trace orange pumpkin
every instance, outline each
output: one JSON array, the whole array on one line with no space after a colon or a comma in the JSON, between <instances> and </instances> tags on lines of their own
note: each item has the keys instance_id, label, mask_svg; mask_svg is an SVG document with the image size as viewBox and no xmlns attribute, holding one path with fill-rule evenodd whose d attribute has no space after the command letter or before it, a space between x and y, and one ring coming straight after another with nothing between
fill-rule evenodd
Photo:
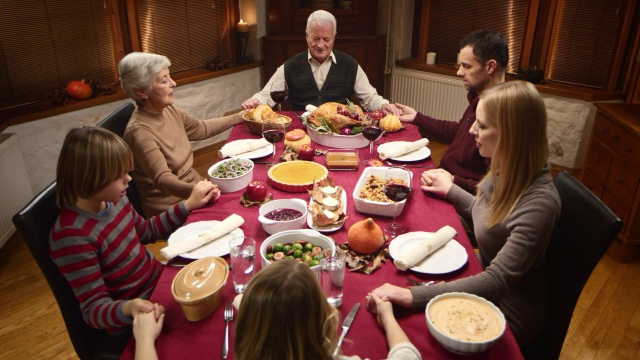
<instances>
[{"instance_id":1,"label":"orange pumpkin","mask_svg":"<svg viewBox=\"0 0 640 360\"><path fill-rule=\"evenodd\" d=\"M348 242L351 249L361 254L367 255L368 254L372 254L378 251L385 243L385 238L381 228L370 218L365 219L367 220L359 221L352 225L347 234Z\"/></svg>"},{"instance_id":2,"label":"orange pumpkin","mask_svg":"<svg viewBox=\"0 0 640 360\"><path fill-rule=\"evenodd\" d=\"M74 80L69 82L67 86L67 93L73 98L79 100L83 100L89 98L92 94L92 89L91 85L83 80Z\"/></svg>"}]
</instances>

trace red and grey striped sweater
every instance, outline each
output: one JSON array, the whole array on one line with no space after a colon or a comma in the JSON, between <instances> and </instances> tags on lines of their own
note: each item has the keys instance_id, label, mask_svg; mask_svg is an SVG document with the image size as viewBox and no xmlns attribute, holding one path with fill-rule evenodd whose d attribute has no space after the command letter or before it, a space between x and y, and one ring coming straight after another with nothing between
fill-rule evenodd
<instances>
[{"instance_id":1,"label":"red and grey striped sweater","mask_svg":"<svg viewBox=\"0 0 640 360\"><path fill-rule=\"evenodd\" d=\"M79 303L85 320L90 326L114 333L132 324L132 319L124 315L122 308L124 301L136 298L149 299L163 269L161 265L146 248L143 244L151 243L160 238L165 238L185 221L188 214L183 202L178 203L165 212L147 220L138 215L125 196L118 204L110 204L108 209L99 214L88 213L74 206L64 207L52 229L49 243L50 255L71 286Z\"/></svg>"}]
</instances>

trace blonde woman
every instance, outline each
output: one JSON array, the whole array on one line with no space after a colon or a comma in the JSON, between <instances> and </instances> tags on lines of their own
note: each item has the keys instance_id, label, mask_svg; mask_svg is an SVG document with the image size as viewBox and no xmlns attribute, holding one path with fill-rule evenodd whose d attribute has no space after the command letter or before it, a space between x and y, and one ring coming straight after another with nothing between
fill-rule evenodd
<instances>
[{"instance_id":1,"label":"blonde woman","mask_svg":"<svg viewBox=\"0 0 640 360\"><path fill-rule=\"evenodd\" d=\"M332 355L337 346L337 329L340 321L338 311L329 304L314 274L307 265L293 260L281 260L264 268L254 276L243 295L235 326L235 338L234 347L237 360L259 360L333 359ZM379 323L385 330L390 351L387 355L389 359L421 359L420 354L397 323L390 303L379 299L376 295L370 294L367 298L369 312L376 314ZM345 357L340 355L334 359L357 360L358 356Z\"/></svg>"},{"instance_id":2,"label":"blonde woman","mask_svg":"<svg viewBox=\"0 0 640 360\"><path fill-rule=\"evenodd\" d=\"M559 216L560 200L552 179L547 161L548 149L546 130L547 119L545 103L533 85L523 81L513 81L494 86L483 94L478 106L476 120L469 133L474 134L481 156L492 159L489 172L478 185L477 195L473 196L454 184L451 174L441 169L428 171L422 174L422 189L427 192L445 196L465 215L472 217L481 261L484 271L476 275L450 282L424 287L401 288L387 283L372 292L381 298L406 307L424 307L430 299L442 293L458 291L476 294L500 305L520 347L529 343L541 332L546 311L547 295L544 280L543 255Z\"/></svg>"}]
</instances>

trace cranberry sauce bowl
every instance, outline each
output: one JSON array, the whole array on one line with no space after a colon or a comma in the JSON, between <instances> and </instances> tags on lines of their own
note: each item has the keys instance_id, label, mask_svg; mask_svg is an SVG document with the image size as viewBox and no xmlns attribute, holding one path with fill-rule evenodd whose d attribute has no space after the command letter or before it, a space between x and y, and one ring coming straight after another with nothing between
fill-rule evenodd
<instances>
[{"instance_id":1,"label":"cranberry sauce bowl","mask_svg":"<svg viewBox=\"0 0 640 360\"><path fill-rule=\"evenodd\" d=\"M293 198L295 199L283 199L270 201L260 207L258 220L262 225L264 230L269 234L273 234L287 230L302 229L306 223L307 213L307 203L301 199Z\"/></svg>"}]
</instances>

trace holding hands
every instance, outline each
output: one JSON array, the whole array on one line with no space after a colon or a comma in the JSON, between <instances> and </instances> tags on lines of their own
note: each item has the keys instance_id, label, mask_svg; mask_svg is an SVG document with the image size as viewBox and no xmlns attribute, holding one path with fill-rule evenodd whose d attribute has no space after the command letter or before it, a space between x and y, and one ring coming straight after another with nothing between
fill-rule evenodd
<instances>
[{"instance_id":1,"label":"holding hands","mask_svg":"<svg viewBox=\"0 0 640 360\"><path fill-rule=\"evenodd\" d=\"M385 115L392 114L399 116L403 113L402 112L396 105L392 104L385 104L381 106L381 109Z\"/></svg>"},{"instance_id":2,"label":"holding hands","mask_svg":"<svg viewBox=\"0 0 640 360\"><path fill-rule=\"evenodd\" d=\"M196 184L189 198L185 202L185 206L189 212L190 211L200 208L205 205L210 201L215 202L220 196L220 191L216 185L207 180L202 180Z\"/></svg>"},{"instance_id":3,"label":"holding hands","mask_svg":"<svg viewBox=\"0 0 640 360\"><path fill-rule=\"evenodd\" d=\"M433 169L423 172L421 179L421 189L426 192L430 192L442 196L446 196L446 195L453 184L454 178L455 177L445 170L441 169Z\"/></svg>"},{"instance_id":4,"label":"holding hands","mask_svg":"<svg viewBox=\"0 0 640 360\"><path fill-rule=\"evenodd\" d=\"M413 297L410 290L407 288L403 288L386 283L385 284L375 289L371 292L370 296L375 296L383 301L387 301L398 305L407 308L411 308L413 304ZM369 299L369 296L366 298Z\"/></svg>"},{"instance_id":5,"label":"holding hands","mask_svg":"<svg viewBox=\"0 0 640 360\"><path fill-rule=\"evenodd\" d=\"M416 116L417 112L416 110L408 106L403 105L396 102L395 107L398 109L400 113L398 114L399 118L402 122L413 122Z\"/></svg>"}]
</instances>

